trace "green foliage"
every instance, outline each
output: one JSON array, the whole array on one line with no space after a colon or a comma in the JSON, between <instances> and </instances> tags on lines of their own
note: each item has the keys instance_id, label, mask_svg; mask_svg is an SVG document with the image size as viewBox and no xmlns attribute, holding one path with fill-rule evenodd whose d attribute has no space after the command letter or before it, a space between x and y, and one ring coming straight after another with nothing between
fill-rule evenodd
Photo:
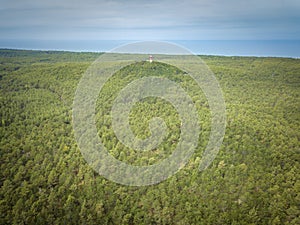
<instances>
[{"instance_id":1,"label":"green foliage","mask_svg":"<svg viewBox=\"0 0 300 225\"><path fill-rule=\"evenodd\" d=\"M210 167L204 171L198 173L198 166L210 132L210 111L205 97L193 80L175 67L155 62L151 63L141 62L124 68L113 76L104 86L98 98L96 121L99 134L112 155L120 160L136 165L151 165L171 154L178 140L180 120L172 105L157 98L147 98L134 106L130 115L130 122L133 132L139 137L143 138L149 136L148 124L151 118L158 116L163 118L169 129L169 134L157 149L147 152L136 152L126 147L117 140L111 126L110 108L119 91L132 81L145 76L163 76L180 84L192 98L198 110L201 127L201 134L196 152L186 167L164 182L149 187L128 187L110 182L93 171L83 158L76 144L72 129L72 104L77 85L82 75L88 67L100 54L94 53L0 50L0 167L0 224L255 224L300 224L300 178L299 172L300 144L300 68L299 59L277 58L231 57L203 56L204 60L215 74L222 88L227 108L227 123L226 134L220 152Z\"/></svg>"},{"instance_id":2,"label":"green foliage","mask_svg":"<svg viewBox=\"0 0 300 225\"><path fill-rule=\"evenodd\" d=\"M120 160L136 165L151 165L169 156L175 149L180 136L180 118L174 107L166 101L160 98L148 97L133 106L130 116L130 123L133 133L139 138L143 139L150 136L149 122L151 118L160 117L165 121L168 128L168 135L163 142L158 148L151 151L134 151L122 144L116 137L112 128L111 108L115 99L120 91L129 83L137 79L149 76L165 77L181 85L189 95L196 102L196 106L199 112L199 120L202 126L203 134L199 143L199 154L205 145L208 137L209 131L210 114L207 107L208 104L204 95L192 78L186 75L175 67L160 63L155 62L151 63L145 62L139 62L122 69L106 82L100 93L96 107L97 115L96 114L98 132L105 146L107 146L113 156Z\"/></svg>"}]
</instances>

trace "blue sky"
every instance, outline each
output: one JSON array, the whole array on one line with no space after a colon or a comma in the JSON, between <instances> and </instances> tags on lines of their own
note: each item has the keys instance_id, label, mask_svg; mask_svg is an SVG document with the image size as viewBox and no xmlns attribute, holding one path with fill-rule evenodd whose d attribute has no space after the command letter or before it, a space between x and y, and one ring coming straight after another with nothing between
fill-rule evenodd
<instances>
[{"instance_id":1,"label":"blue sky","mask_svg":"<svg viewBox=\"0 0 300 225\"><path fill-rule=\"evenodd\" d=\"M0 0L0 40L17 39L60 40L294 40L299 40L300 34L300 0L295 0L188 0L151 0L147 1L143 0L47 0Z\"/></svg>"}]
</instances>

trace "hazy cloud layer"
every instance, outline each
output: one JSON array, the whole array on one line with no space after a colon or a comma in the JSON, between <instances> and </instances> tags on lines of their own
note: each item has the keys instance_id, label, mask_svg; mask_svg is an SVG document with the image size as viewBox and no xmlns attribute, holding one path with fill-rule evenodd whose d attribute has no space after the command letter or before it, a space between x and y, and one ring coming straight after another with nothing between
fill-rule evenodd
<instances>
[{"instance_id":1,"label":"hazy cloud layer","mask_svg":"<svg viewBox=\"0 0 300 225\"><path fill-rule=\"evenodd\" d=\"M0 0L0 35L2 39L58 39L98 39L107 40L111 39L146 40L177 40L184 39L188 40L211 39L300 39L300 0L251 0L247 1L241 0L190 0L186 1L178 0L147 0L88 0L84 1L74 0L66 0L62 1L54 0L20 0L8 1Z\"/></svg>"}]
</instances>

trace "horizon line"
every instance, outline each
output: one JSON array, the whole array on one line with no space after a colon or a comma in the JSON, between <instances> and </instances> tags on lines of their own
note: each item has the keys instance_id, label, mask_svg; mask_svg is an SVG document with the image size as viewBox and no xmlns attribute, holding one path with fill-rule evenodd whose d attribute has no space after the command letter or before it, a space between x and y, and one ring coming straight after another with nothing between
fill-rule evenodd
<instances>
[{"instance_id":1,"label":"horizon line","mask_svg":"<svg viewBox=\"0 0 300 225\"><path fill-rule=\"evenodd\" d=\"M147 55L147 53L123 53L104 51L100 51L94 50L96 51L84 50L73 50L53 49L45 49L25 48L13 48L1 47L0 45L0 51L6 50L19 51L28 51L47 52L53 52L60 53L58 52L71 53L88 53L103 54L107 53L116 54L136 54ZM284 56L264 55L252 55L242 54L238 55L222 54L208 54L192 53L191 55L203 56L208 57L236 57L263 58L277 58L296 59L300 59L300 55L299 57L289 56ZM158 53L160 54L150 53L153 55L165 55L160 53ZM176 54L179 55L187 55L185 54Z\"/></svg>"}]
</instances>

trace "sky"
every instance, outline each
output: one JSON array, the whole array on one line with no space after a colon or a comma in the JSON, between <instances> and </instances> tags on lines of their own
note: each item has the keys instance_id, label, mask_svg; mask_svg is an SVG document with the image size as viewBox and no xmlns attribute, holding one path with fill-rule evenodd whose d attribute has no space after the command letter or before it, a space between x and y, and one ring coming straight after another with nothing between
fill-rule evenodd
<instances>
[{"instance_id":1,"label":"sky","mask_svg":"<svg viewBox=\"0 0 300 225\"><path fill-rule=\"evenodd\" d=\"M10 0L0 0L0 40L56 40L300 40L300 0L294 0L175 0Z\"/></svg>"}]
</instances>

